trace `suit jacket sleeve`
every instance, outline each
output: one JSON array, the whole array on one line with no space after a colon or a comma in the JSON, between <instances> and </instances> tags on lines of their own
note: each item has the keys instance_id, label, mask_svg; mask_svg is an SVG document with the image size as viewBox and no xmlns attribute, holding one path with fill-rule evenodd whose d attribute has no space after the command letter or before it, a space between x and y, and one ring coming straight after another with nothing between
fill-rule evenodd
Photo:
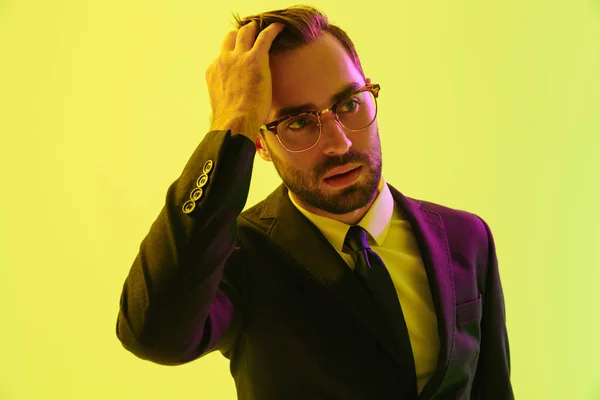
<instances>
[{"instance_id":1,"label":"suit jacket sleeve","mask_svg":"<svg viewBox=\"0 0 600 400\"><path fill-rule=\"evenodd\" d=\"M487 223L480 218L486 230L488 245L488 254L487 269L485 273L485 291L483 295L483 310L481 324L481 335L479 359L475 374L472 391L472 399L501 400L514 399L514 396L510 379L510 354L506 323L505 307L502 287L499 273L498 264L493 236Z\"/></svg>"},{"instance_id":2,"label":"suit jacket sleeve","mask_svg":"<svg viewBox=\"0 0 600 400\"><path fill-rule=\"evenodd\" d=\"M244 250L238 235L236 219L244 208L248 195L255 152L254 144L246 136L234 135L229 131L210 131L195 150L178 178L168 188L165 204L143 240L123 286L116 328L117 337L126 349L140 358L164 365L183 364L217 349L225 354L232 348L243 321L245 297L245 277ZM193 211L187 215L182 209L183 204L190 199L190 192L196 188L196 181L203 173L203 167L208 160L212 160L213 166L209 173L209 179Z\"/></svg>"}]
</instances>

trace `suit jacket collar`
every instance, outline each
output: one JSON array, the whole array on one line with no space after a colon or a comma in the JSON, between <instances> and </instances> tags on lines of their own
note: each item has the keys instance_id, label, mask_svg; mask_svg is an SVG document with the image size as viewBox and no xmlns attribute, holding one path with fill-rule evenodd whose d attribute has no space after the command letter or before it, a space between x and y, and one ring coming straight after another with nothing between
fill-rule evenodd
<instances>
[{"instance_id":1,"label":"suit jacket collar","mask_svg":"<svg viewBox=\"0 0 600 400\"><path fill-rule=\"evenodd\" d=\"M288 196L287 188L282 184L264 200L259 219L271 219L268 235L318 282L351 311L358 320L391 355L402 366L402 355L396 351L391 337L387 331L368 292L359 284L351 270L318 229L293 205ZM436 371L420 394L418 399L430 399L440 385L450 362L455 330L455 299L449 247L441 216L436 212L428 208L421 201L409 198L388 184L393 197L403 213L410 222L422 256L431 290L437 317L440 346L440 352Z\"/></svg>"}]
</instances>

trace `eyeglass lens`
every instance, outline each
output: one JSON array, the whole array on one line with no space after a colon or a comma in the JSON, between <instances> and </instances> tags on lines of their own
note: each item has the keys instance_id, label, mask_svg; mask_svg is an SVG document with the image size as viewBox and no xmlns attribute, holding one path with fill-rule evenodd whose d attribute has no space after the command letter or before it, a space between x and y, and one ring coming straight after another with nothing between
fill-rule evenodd
<instances>
[{"instance_id":1,"label":"eyeglass lens","mask_svg":"<svg viewBox=\"0 0 600 400\"><path fill-rule=\"evenodd\" d=\"M277 133L283 145L290 150L295 151L303 150L311 147L319 140L321 129L317 116L313 114L301 114L280 122L277 128ZM345 128L351 130L359 130L364 128L371 124L374 120L377 112L377 105L376 100L372 92L367 90L349 97L338 103L337 111L338 119Z\"/></svg>"}]
</instances>

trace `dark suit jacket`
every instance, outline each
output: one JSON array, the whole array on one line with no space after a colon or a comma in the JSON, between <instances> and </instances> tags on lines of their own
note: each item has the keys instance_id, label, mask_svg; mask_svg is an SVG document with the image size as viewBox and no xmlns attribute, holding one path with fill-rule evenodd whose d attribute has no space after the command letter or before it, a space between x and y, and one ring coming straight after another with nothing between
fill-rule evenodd
<instances>
[{"instance_id":1,"label":"dark suit jacket","mask_svg":"<svg viewBox=\"0 0 600 400\"><path fill-rule=\"evenodd\" d=\"M210 131L195 150L178 179L167 190L166 203L140 247L123 288L116 330L124 347L138 357L165 365L181 365L218 349L229 359L239 399L336 399L345 400L400 399L399 384L404 379L399 366L399 357L370 297L344 261L315 226L294 207L283 184L261 202L243 212L249 190L255 151L253 141L229 131ZM487 223L474 214L407 197L389 185L395 201L409 220L421 250L437 314L441 349L435 374L417 398L421 399L513 399L504 303L493 238ZM198 384L211 385L199 376Z\"/></svg>"}]
</instances>

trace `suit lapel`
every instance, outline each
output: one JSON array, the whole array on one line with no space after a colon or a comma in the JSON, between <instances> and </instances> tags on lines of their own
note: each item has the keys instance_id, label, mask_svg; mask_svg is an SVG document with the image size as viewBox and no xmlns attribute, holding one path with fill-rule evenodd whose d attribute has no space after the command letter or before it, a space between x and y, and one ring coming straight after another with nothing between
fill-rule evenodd
<instances>
[{"instance_id":1,"label":"suit lapel","mask_svg":"<svg viewBox=\"0 0 600 400\"><path fill-rule=\"evenodd\" d=\"M265 200L260 219L274 219L270 229L269 236L284 249L318 282L331 292L333 296L346 306L357 319L392 356L402 366L402 355L396 349L392 339L383 322L378 316L378 311L368 292L362 287L348 266L317 228L298 211L289 199L285 186L281 185ZM450 360L454 329L455 314L453 283L447 238L439 214L425 208L421 202L407 198L388 184L394 199L410 222L421 252L432 294L438 322L438 332L440 339L440 351L436 372L419 396L420 399L428 399L433 395L441 382Z\"/></svg>"},{"instance_id":2,"label":"suit lapel","mask_svg":"<svg viewBox=\"0 0 600 400\"><path fill-rule=\"evenodd\" d=\"M410 223L421 253L427 276L437 317L438 329L438 334L440 341L440 351L436 371L419 395L419 399L431 399L441 384L450 362L454 339L456 318L455 313L455 295L451 259L447 236L440 215L436 212L427 208L423 203L417 200L407 198L400 192L388 184L390 190L395 201L399 206Z\"/></svg>"}]
</instances>

